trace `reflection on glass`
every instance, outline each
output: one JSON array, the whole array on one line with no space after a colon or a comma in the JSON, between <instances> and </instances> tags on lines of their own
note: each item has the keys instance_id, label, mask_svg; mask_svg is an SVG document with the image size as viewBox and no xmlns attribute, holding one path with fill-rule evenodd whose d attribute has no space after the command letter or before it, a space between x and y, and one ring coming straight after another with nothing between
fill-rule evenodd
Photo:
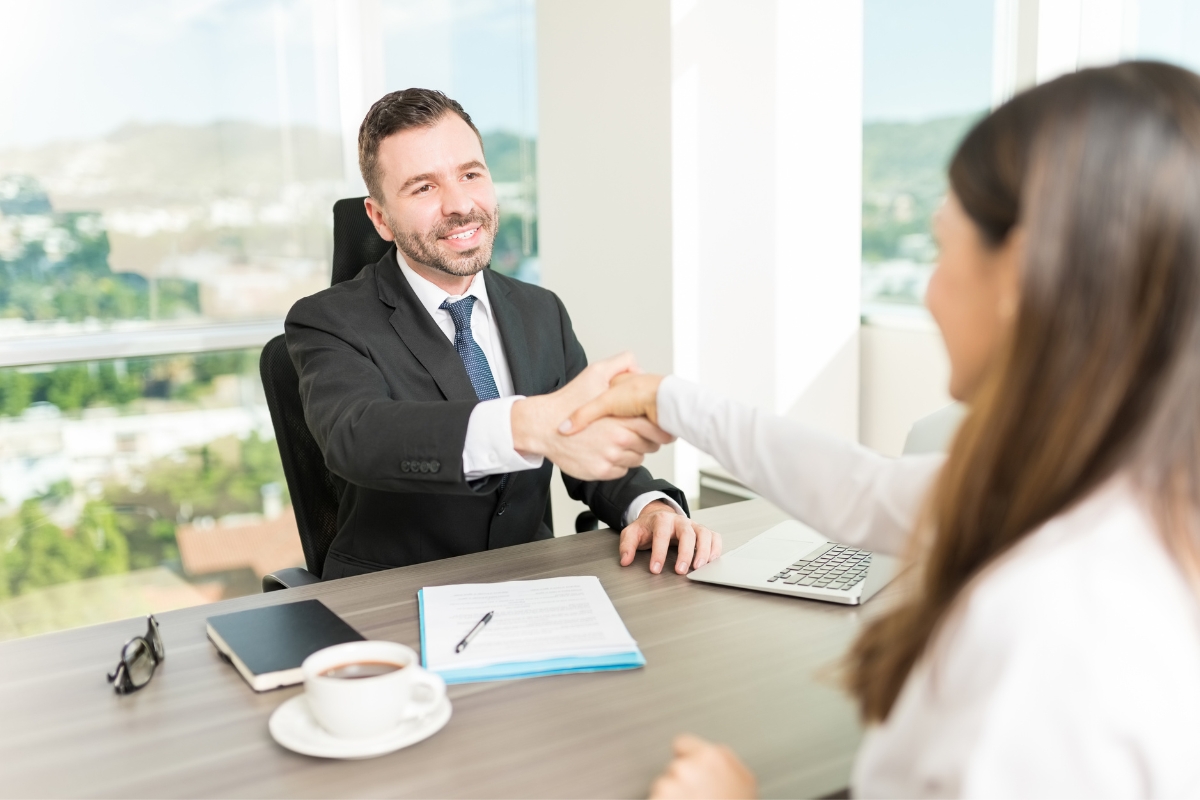
<instances>
[{"instance_id":1,"label":"reflection on glass","mask_svg":"<svg viewBox=\"0 0 1200 800\"><path fill-rule=\"evenodd\" d=\"M536 77L534 0L386 0L382 5L386 86L389 91L416 86L441 90L462 104L483 135L485 153L500 204L500 225L491 266L499 272L537 283L538 279L535 176L536 140Z\"/></svg>"},{"instance_id":2,"label":"reflection on glass","mask_svg":"<svg viewBox=\"0 0 1200 800\"><path fill-rule=\"evenodd\" d=\"M355 167L355 141L344 141L342 130L356 130L363 109L343 108L339 91L356 73L353 60L374 41L382 43L386 89L421 85L443 89L464 103L484 134L501 201L502 219L495 268L536 280L536 220L533 184L535 121L532 0L380 0L379 17L365 31L343 32L345 8L331 0L169 0L59 0L47 3L0 3L0 337L92 329L96 320L223 321L282 317L296 299L328 286L333 201L363 193Z\"/></svg>"},{"instance_id":3,"label":"reflection on glass","mask_svg":"<svg viewBox=\"0 0 1200 800\"><path fill-rule=\"evenodd\" d=\"M931 230L931 218L946 193L946 165L955 147L977 115L962 115L910 123L866 123L863 134L863 215L862 219L863 303L893 303L918 304L922 302L937 253Z\"/></svg>"},{"instance_id":4,"label":"reflection on glass","mask_svg":"<svg viewBox=\"0 0 1200 800\"><path fill-rule=\"evenodd\" d=\"M69 364L45 368L0 370L0 622L0 640L149 613L258 592L263 573L304 562L257 369L257 350L191 356Z\"/></svg>"},{"instance_id":5,"label":"reflection on glass","mask_svg":"<svg viewBox=\"0 0 1200 800\"><path fill-rule=\"evenodd\" d=\"M330 248L330 204L344 193L340 137L327 89L336 85L335 59L314 33L314 4L297 0L197 4L181 2L62 0L57 3L0 5L0 26L12 47L0 60L21 61L0 71L5 122L0 127L0 316L13 334L41 321L63 321L46 332L64 332L86 320L228 320L282 316L296 298L326 286Z\"/></svg>"},{"instance_id":6,"label":"reflection on glass","mask_svg":"<svg viewBox=\"0 0 1200 800\"><path fill-rule=\"evenodd\" d=\"M866 313L890 307L921 305L936 256L930 221L946 190L945 170L953 150L970 125L988 108L991 92L993 0L912 0L903 4L884 0L865 1L862 250L862 302Z\"/></svg>"}]
</instances>

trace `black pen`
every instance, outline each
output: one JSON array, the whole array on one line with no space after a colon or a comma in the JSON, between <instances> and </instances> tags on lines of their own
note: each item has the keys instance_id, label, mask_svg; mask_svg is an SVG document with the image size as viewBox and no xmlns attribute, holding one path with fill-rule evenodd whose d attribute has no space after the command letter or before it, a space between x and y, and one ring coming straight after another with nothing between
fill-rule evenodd
<instances>
[{"instance_id":1,"label":"black pen","mask_svg":"<svg viewBox=\"0 0 1200 800\"><path fill-rule=\"evenodd\" d=\"M494 611L489 611L466 635L457 645L455 649L456 654L462 652L470 642L483 628L493 617Z\"/></svg>"}]
</instances>

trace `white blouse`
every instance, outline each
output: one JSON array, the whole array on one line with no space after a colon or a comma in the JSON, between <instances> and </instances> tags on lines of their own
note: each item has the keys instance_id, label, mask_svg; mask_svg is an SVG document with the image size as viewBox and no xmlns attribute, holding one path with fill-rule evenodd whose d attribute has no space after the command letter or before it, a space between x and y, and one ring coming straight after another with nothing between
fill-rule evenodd
<instances>
[{"instance_id":1,"label":"white blouse","mask_svg":"<svg viewBox=\"0 0 1200 800\"><path fill-rule=\"evenodd\" d=\"M1118 478L1040 527L978 576L959 600L908 679L887 721L868 729L852 777L855 797L1200 797L1200 602L1127 484ZM860 446L815 432L793 421L735 403L675 377L667 377L658 393L659 426L708 452L749 487L805 523L839 541L887 553L902 551L924 496L944 461L940 455L888 459Z\"/></svg>"}]
</instances>

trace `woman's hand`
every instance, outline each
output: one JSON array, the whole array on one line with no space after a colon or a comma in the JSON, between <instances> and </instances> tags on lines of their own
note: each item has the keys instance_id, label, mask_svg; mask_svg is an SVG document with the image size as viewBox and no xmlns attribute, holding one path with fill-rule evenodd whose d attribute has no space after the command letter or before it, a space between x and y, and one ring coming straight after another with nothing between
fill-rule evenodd
<instances>
[{"instance_id":1,"label":"woman's hand","mask_svg":"<svg viewBox=\"0 0 1200 800\"><path fill-rule=\"evenodd\" d=\"M558 429L563 434L574 434L584 429L593 422L604 417L644 417L657 426L657 393L664 376L623 372L613 378L609 389L577 409Z\"/></svg>"},{"instance_id":2,"label":"woman's hand","mask_svg":"<svg viewBox=\"0 0 1200 800\"><path fill-rule=\"evenodd\" d=\"M676 737L673 743L675 757L666 770L653 784L650 795L651 799L682 798L754 798L757 794L757 785L753 774L728 747L711 743L697 737L685 734Z\"/></svg>"},{"instance_id":3,"label":"woman's hand","mask_svg":"<svg viewBox=\"0 0 1200 800\"><path fill-rule=\"evenodd\" d=\"M645 454L657 451L662 444L670 443L674 439L644 418L610 418L596 421L583 435L567 437L560 432L560 425L568 414L607 392L614 377L637 371L636 362L630 353L591 364L564 387L550 394L523 398L512 404L511 421L513 444L518 452L543 456L558 465L564 473L583 480L613 480L626 474L628 470L641 464Z\"/></svg>"}]
</instances>

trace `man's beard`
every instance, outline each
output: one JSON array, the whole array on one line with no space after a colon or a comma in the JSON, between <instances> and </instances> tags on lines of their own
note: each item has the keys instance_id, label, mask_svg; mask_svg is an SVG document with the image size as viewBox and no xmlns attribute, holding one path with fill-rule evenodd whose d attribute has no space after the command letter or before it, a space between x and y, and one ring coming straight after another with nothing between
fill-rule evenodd
<instances>
[{"instance_id":1,"label":"man's beard","mask_svg":"<svg viewBox=\"0 0 1200 800\"><path fill-rule=\"evenodd\" d=\"M392 233L398 249L410 260L456 277L471 276L486 268L490 263L495 237L498 227L498 208L488 215L478 209L467 215L450 217L427 233L400 232L392 220L385 215L385 219ZM473 249L457 253L439 248L438 241L453 230L478 224L480 228L481 243Z\"/></svg>"}]
</instances>

